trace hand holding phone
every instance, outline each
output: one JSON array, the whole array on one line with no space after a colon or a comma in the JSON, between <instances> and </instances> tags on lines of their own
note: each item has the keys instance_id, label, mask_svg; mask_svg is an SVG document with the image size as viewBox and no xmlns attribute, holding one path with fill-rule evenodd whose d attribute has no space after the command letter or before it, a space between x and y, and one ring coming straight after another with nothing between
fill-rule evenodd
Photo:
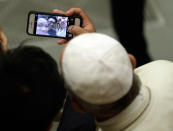
<instances>
[{"instance_id":1,"label":"hand holding phone","mask_svg":"<svg viewBox=\"0 0 173 131\"><path fill-rule=\"evenodd\" d=\"M82 28L81 29L77 31L78 30L74 31L74 34L78 35L84 33L96 32L95 28L93 23L88 16L82 9L78 8L72 8L68 10L65 15L68 16L70 16L75 14L79 15L82 19L83 20L82 23ZM79 26L78 29L80 28Z\"/></svg>"},{"instance_id":2,"label":"hand holding phone","mask_svg":"<svg viewBox=\"0 0 173 131\"><path fill-rule=\"evenodd\" d=\"M34 11L30 11L28 15L27 29L27 33L30 35L38 36L53 37L67 39L69 39L73 37L73 34L69 33L68 31L68 27L72 25L82 26L82 20L80 16L72 15L74 16L67 16L63 14L53 13L40 12Z\"/></svg>"},{"instance_id":3,"label":"hand holding phone","mask_svg":"<svg viewBox=\"0 0 173 131\"><path fill-rule=\"evenodd\" d=\"M70 33L71 33L76 36L83 33L96 32L95 28L93 23L87 15L82 9L78 8L72 8L70 9L66 12L64 12L60 10L54 9L53 12L56 13L62 13L66 15L67 16L71 16L75 14L79 15L82 19L82 25L81 27L73 25L74 26L71 26L68 28ZM59 40L58 39L58 44L62 44L67 42L67 40L63 39Z\"/></svg>"}]
</instances>

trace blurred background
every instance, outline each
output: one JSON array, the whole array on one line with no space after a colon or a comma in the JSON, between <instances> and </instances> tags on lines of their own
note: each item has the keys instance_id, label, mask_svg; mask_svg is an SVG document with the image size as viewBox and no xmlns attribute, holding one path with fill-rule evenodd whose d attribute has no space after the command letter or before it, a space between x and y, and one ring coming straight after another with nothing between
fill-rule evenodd
<instances>
[{"instance_id":1,"label":"blurred background","mask_svg":"<svg viewBox=\"0 0 173 131\"><path fill-rule=\"evenodd\" d=\"M28 38L31 40L26 43L28 44L42 47L42 48L55 58L56 61L58 62L60 51L63 46L56 43L58 39L52 38L46 38L30 36L26 35L26 31L27 15L30 10L35 10L39 11L50 12L54 9L59 9L65 11L72 7L78 7L84 9L93 22L96 28L97 32L107 34L113 37L118 38L116 33L113 27L113 21L111 13L111 4L110 0L51 0L0 0L0 25L2 26L3 30L7 36L9 41L9 49L17 46L24 40ZM169 0L146 0L145 10L144 15L144 32L146 39L149 53L153 60L162 59L169 60L173 60L173 11L172 4L173 6L173 1ZM127 23L131 20L128 17L126 21ZM55 127L53 130L57 129Z\"/></svg>"},{"instance_id":2,"label":"blurred background","mask_svg":"<svg viewBox=\"0 0 173 131\"><path fill-rule=\"evenodd\" d=\"M5 33L8 37L9 41L9 48L12 48L20 44L21 41L27 38L32 39L27 43L42 47L47 50L58 62L59 52L62 47L56 44L57 39L52 38L48 38L32 37L27 35L26 32L27 13L31 10L35 10L49 12L56 8L65 11L72 7L79 7L85 10L85 11L93 21L97 31L98 32L104 33L116 38L116 33L113 27L111 12L111 4L109 0L51 0L0 0L0 23ZM173 46L172 41L173 43L173 8L172 10L173 1L169 0L146 0L145 13L144 32L146 37L148 48L150 55L154 60L161 59L173 60L173 51L172 53Z\"/></svg>"}]
</instances>

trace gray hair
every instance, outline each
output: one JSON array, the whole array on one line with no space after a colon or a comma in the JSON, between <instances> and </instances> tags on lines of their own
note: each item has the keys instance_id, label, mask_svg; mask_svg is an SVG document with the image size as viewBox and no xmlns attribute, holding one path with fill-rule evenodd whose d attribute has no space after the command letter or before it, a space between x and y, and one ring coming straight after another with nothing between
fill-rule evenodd
<instances>
[{"instance_id":1,"label":"gray hair","mask_svg":"<svg viewBox=\"0 0 173 131\"><path fill-rule=\"evenodd\" d=\"M104 104L99 105L97 104L92 104L87 102L83 100L77 96L68 88L70 86L66 85L70 95L75 98L75 99L80 105L84 107L85 110L94 114L98 116L103 115L111 114L115 112L115 110L122 110L128 106L136 97L138 95L141 84L141 82L138 76L134 73L133 78L133 82L131 88L128 93L117 101L113 102L114 103Z\"/></svg>"}]
</instances>

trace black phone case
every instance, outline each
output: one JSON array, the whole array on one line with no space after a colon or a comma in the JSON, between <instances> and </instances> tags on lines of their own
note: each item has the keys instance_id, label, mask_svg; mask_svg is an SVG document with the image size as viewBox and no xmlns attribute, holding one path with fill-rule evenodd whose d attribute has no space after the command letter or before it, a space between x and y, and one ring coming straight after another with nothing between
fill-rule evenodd
<instances>
[{"instance_id":1,"label":"black phone case","mask_svg":"<svg viewBox=\"0 0 173 131\"><path fill-rule=\"evenodd\" d=\"M36 24L34 24L34 34L30 34L28 31L29 25L29 18L30 14L41 14L45 15L60 16L64 16L69 18L69 20L72 19L79 18L80 20L80 26L82 26L82 19L79 15L67 16L63 15L65 14L53 13L44 12L36 11L31 11L28 13L27 24L26 32L28 35L37 36L46 37L57 38L68 39L66 40L73 38L73 35L72 37L68 37L66 34L66 37L54 36L41 35L35 34L36 30ZM67 26L73 25L71 24ZM69 33L67 32L66 32L67 34Z\"/></svg>"}]
</instances>

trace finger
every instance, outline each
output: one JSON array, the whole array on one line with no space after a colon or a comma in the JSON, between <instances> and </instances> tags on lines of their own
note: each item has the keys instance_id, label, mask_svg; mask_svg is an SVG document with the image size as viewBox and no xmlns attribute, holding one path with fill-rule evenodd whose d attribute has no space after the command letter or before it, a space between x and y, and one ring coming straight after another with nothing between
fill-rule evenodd
<instances>
[{"instance_id":1,"label":"finger","mask_svg":"<svg viewBox=\"0 0 173 131\"><path fill-rule=\"evenodd\" d=\"M78 8L70 8L66 13L67 16L70 16L74 14L77 14L81 16L86 16L84 15L88 16L87 15L82 9Z\"/></svg>"},{"instance_id":2,"label":"finger","mask_svg":"<svg viewBox=\"0 0 173 131\"><path fill-rule=\"evenodd\" d=\"M5 35L2 31L2 27L0 25L0 39L2 50L2 51L6 52L7 51L8 41L7 37Z\"/></svg>"},{"instance_id":3,"label":"finger","mask_svg":"<svg viewBox=\"0 0 173 131\"><path fill-rule=\"evenodd\" d=\"M83 22L82 23L82 27L91 32L96 32L95 28L93 23L88 16L82 9L78 8L73 8L69 9L66 13L67 16L71 16L72 15L77 14L82 17Z\"/></svg>"},{"instance_id":4,"label":"finger","mask_svg":"<svg viewBox=\"0 0 173 131\"><path fill-rule=\"evenodd\" d=\"M4 33L2 31L1 35L1 39L2 43L1 42L2 46L2 49L5 53L7 51L8 41L8 40Z\"/></svg>"},{"instance_id":5,"label":"finger","mask_svg":"<svg viewBox=\"0 0 173 131\"><path fill-rule=\"evenodd\" d=\"M7 38L3 32L1 34L1 39L3 44L6 45L7 45L8 41Z\"/></svg>"},{"instance_id":6,"label":"finger","mask_svg":"<svg viewBox=\"0 0 173 131\"><path fill-rule=\"evenodd\" d=\"M62 39L58 40L57 44L58 43L60 45L64 44L68 42L68 41L69 40Z\"/></svg>"},{"instance_id":7,"label":"finger","mask_svg":"<svg viewBox=\"0 0 173 131\"><path fill-rule=\"evenodd\" d=\"M66 13L67 16L70 16L76 14L82 17L83 21L83 24L90 23L92 23L88 16L82 9L78 8L73 8L69 9Z\"/></svg>"},{"instance_id":8,"label":"finger","mask_svg":"<svg viewBox=\"0 0 173 131\"><path fill-rule=\"evenodd\" d=\"M87 30L82 28L78 26L71 26L68 28L68 32L74 34L75 36L85 33L89 33Z\"/></svg>"},{"instance_id":9,"label":"finger","mask_svg":"<svg viewBox=\"0 0 173 131\"><path fill-rule=\"evenodd\" d=\"M65 14L65 12L61 10L55 9L52 11L54 13Z\"/></svg>"}]
</instances>

